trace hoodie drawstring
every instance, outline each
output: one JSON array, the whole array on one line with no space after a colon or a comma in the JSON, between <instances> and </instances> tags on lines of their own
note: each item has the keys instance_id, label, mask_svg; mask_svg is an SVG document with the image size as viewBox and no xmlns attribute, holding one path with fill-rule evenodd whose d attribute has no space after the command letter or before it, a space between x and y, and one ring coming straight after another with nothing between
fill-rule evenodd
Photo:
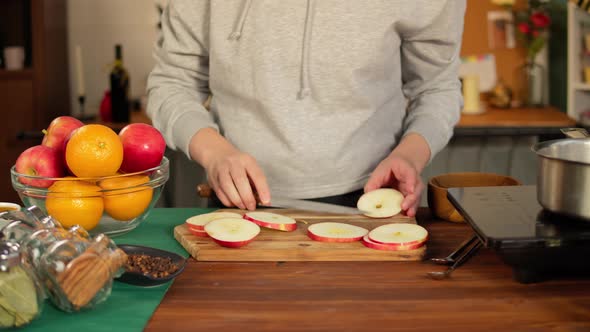
<instances>
[{"instance_id":1,"label":"hoodie drawstring","mask_svg":"<svg viewBox=\"0 0 590 332\"><path fill-rule=\"evenodd\" d=\"M237 21L233 31L230 34L228 38L231 40L237 40L241 37L246 18L251 5L252 0L246 0L239 17L239 20Z\"/></svg>"},{"instance_id":2,"label":"hoodie drawstring","mask_svg":"<svg viewBox=\"0 0 590 332\"><path fill-rule=\"evenodd\" d=\"M299 99L303 99L310 96L311 92L309 80L310 73L309 72L311 31L313 23L314 0L307 0L306 17L305 21L304 34L302 44L302 56L300 72L301 76L300 86L300 90L298 94ZM233 31L229 35L228 39L233 40L239 40L242 34L247 15L251 6L252 0L245 0L244 6L242 8L238 21L237 21Z\"/></svg>"},{"instance_id":3,"label":"hoodie drawstring","mask_svg":"<svg viewBox=\"0 0 590 332\"><path fill-rule=\"evenodd\" d=\"M303 99L307 97L311 94L309 79L309 62L310 52L311 30L313 23L313 11L314 0L307 0L307 5L305 25L303 42L302 47L301 75L301 84L299 94L299 98Z\"/></svg>"}]
</instances>

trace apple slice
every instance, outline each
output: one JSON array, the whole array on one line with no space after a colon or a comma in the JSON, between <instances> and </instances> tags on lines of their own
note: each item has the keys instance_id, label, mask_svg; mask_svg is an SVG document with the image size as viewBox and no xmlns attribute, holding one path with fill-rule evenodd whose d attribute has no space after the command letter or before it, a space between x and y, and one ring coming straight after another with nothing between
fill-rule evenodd
<instances>
[{"instance_id":1,"label":"apple slice","mask_svg":"<svg viewBox=\"0 0 590 332\"><path fill-rule=\"evenodd\" d=\"M423 246L425 242L409 245L390 244L386 244L375 242L370 239L368 235L365 235L361 241L365 246L372 249L381 250L388 250L392 251L405 250L411 250L419 248Z\"/></svg>"},{"instance_id":2,"label":"apple slice","mask_svg":"<svg viewBox=\"0 0 590 332\"><path fill-rule=\"evenodd\" d=\"M206 224L213 220L225 218L236 218L241 219L242 215L237 213L229 212L212 212L210 213L202 214L193 216L187 219L186 220L187 225L192 228L196 230L203 231Z\"/></svg>"},{"instance_id":3,"label":"apple slice","mask_svg":"<svg viewBox=\"0 0 590 332\"><path fill-rule=\"evenodd\" d=\"M295 219L285 216L278 214L266 212L249 212L244 214L243 218L252 222L262 227L284 231L294 231L297 227Z\"/></svg>"},{"instance_id":4,"label":"apple slice","mask_svg":"<svg viewBox=\"0 0 590 332\"><path fill-rule=\"evenodd\" d=\"M199 230L195 228L189 226L188 229L191 234L196 236L199 237L209 237L209 235L203 230Z\"/></svg>"},{"instance_id":5,"label":"apple slice","mask_svg":"<svg viewBox=\"0 0 590 332\"><path fill-rule=\"evenodd\" d=\"M402 223L393 223L380 226L369 232L368 237L372 242L396 246L410 246L422 244L428 239L428 232L422 227L416 224Z\"/></svg>"},{"instance_id":6,"label":"apple slice","mask_svg":"<svg viewBox=\"0 0 590 332\"><path fill-rule=\"evenodd\" d=\"M224 247L235 248L241 247L251 242L260 232L260 227L253 223L243 219L231 218L224 218L222 219L217 219L210 222L205 225L205 231L215 242Z\"/></svg>"},{"instance_id":7,"label":"apple slice","mask_svg":"<svg viewBox=\"0 0 590 332\"><path fill-rule=\"evenodd\" d=\"M341 243L346 242L353 242L361 240L364 236L368 234L368 230L364 228L343 223L331 222L320 222L312 225L308 227L308 235L312 240L324 242L337 242Z\"/></svg>"},{"instance_id":8,"label":"apple slice","mask_svg":"<svg viewBox=\"0 0 590 332\"><path fill-rule=\"evenodd\" d=\"M401 204L404 198L404 196L397 190L389 188L381 188L363 194L359 199L357 203L357 208L366 216L372 218L385 218L393 216L397 214L401 211Z\"/></svg>"}]
</instances>

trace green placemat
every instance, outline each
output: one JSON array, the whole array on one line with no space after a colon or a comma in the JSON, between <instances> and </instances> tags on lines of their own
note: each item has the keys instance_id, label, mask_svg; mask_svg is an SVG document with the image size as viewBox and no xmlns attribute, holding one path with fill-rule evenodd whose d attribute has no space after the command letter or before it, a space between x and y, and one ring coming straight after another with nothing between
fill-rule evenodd
<instances>
[{"instance_id":1,"label":"green placemat","mask_svg":"<svg viewBox=\"0 0 590 332\"><path fill-rule=\"evenodd\" d=\"M130 285L118 282L114 282L111 296L96 308L87 311L69 314L58 310L47 300L44 305L42 315L21 331L56 331L65 329L72 331L142 331L155 310L161 301L172 282L159 286L147 288ZM188 258L188 254L173 237L173 230L175 226L181 224L190 216L210 211L209 209L183 208L153 209L146 221L134 230L124 235L113 238L117 244L133 244L153 247L174 252Z\"/></svg>"}]
</instances>

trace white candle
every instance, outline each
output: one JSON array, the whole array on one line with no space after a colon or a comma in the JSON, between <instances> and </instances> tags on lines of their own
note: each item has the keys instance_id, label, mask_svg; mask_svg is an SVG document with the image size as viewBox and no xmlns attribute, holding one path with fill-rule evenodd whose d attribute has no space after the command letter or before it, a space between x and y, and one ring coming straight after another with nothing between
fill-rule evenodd
<instances>
[{"instance_id":1,"label":"white candle","mask_svg":"<svg viewBox=\"0 0 590 332\"><path fill-rule=\"evenodd\" d=\"M84 96L85 94L84 76L83 69L82 51L80 46L78 44L75 48L75 62L77 78L77 90L78 96Z\"/></svg>"}]
</instances>

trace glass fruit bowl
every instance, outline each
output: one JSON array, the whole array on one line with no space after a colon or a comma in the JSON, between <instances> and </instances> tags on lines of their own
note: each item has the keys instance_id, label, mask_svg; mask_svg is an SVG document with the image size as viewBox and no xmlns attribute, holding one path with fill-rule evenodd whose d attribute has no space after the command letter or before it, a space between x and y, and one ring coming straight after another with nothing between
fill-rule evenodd
<instances>
[{"instance_id":1,"label":"glass fruit bowl","mask_svg":"<svg viewBox=\"0 0 590 332\"><path fill-rule=\"evenodd\" d=\"M25 207L36 206L59 221L64 227L68 228L74 225L80 225L93 235L101 233L113 236L129 232L135 228L146 219L150 211L157 202L169 176L169 160L164 156L159 166L144 171L97 178L80 178L74 177L52 178L28 175L17 173L14 166L11 169L11 181Z\"/></svg>"}]
</instances>

